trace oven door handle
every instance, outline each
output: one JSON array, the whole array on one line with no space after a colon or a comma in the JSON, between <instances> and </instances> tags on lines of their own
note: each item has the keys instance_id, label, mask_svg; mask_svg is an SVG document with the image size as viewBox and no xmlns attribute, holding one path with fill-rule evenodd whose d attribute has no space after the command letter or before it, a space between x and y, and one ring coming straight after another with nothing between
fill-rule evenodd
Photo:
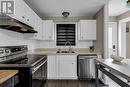
<instances>
[{"instance_id":1,"label":"oven door handle","mask_svg":"<svg viewBox=\"0 0 130 87\"><path fill-rule=\"evenodd\" d=\"M35 68L33 68L32 74L36 72L39 68L47 62L47 60L45 60L45 61Z\"/></svg>"}]
</instances>

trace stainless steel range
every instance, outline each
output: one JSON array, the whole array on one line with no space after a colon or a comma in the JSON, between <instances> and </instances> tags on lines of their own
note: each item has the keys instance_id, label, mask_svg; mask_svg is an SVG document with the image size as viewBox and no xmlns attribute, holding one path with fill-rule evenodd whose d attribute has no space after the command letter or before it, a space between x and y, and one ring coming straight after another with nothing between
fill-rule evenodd
<instances>
[{"instance_id":1,"label":"stainless steel range","mask_svg":"<svg viewBox=\"0 0 130 87\"><path fill-rule=\"evenodd\" d=\"M16 83L15 87L32 87L33 82L34 83L33 79L43 80L41 81L44 83L45 83L47 78L47 56L45 55L28 54L27 53L28 49L27 46L23 45L25 46L10 46L0 47L0 69L10 69L19 70L19 72L17 76L16 81L18 81L18 83Z\"/></svg>"}]
</instances>

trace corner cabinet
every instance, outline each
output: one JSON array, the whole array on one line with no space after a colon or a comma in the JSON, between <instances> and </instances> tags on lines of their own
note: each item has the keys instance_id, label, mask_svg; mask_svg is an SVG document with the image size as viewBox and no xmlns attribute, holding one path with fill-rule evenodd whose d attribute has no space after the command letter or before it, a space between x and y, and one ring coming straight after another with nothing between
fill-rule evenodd
<instances>
[{"instance_id":1,"label":"corner cabinet","mask_svg":"<svg viewBox=\"0 0 130 87\"><path fill-rule=\"evenodd\" d=\"M54 40L54 24L53 20L43 20L43 27L42 31L43 33L43 37L42 35L43 40Z\"/></svg>"},{"instance_id":2,"label":"corner cabinet","mask_svg":"<svg viewBox=\"0 0 130 87\"><path fill-rule=\"evenodd\" d=\"M77 79L77 55L49 55L48 58L48 63L47 67L48 65L48 70L46 71L48 71L47 75L48 73L48 79Z\"/></svg>"},{"instance_id":3,"label":"corner cabinet","mask_svg":"<svg viewBox=\"0 0 130 87\"><path fill-rule=\"evenodd\" d=\"M78 40L96 40L96 20L80 20L79 24L78 25L78 34L79 32L78 36Z\"/></svg>"}]
</instances>

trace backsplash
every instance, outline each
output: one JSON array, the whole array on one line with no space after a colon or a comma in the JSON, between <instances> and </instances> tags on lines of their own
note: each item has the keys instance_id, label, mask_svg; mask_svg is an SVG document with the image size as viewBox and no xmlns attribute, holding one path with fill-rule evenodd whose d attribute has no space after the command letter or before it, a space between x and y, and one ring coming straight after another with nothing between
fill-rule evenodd
<instances>
[{"instance_id":1,"label":"backsplash","mask_svg":"<svg viewBox=\"0 0 130 87\"><path fill-rule=\"evenodd\" d=\"M56 46L56 41L38 41L37 44L37 48L58 48L56 47L65 48L62 46ZM77 41L76 44L77 45L72 47L77 48L90 48L88 47L93 45L93 41Z\"/></svg>"},{"instance_id":2,"label":"backsplash","mask_svg":"<svg viewBox=\"0 0 130 87\"><path fill-rule=\"evenodd\" d=\"M30 40L23 37L23 36L27 34L23 34L11 31L0 29L0 46L9 46L24 45L28 45L29 50L37 48L54 48L59 47L64 48L61 46L56 46L56 41L44 41ZM77 41L76 44L77 45L73 47L76 48L90 48L88 47L93 45L93 41Z\"/></svg>"},{"instance_id":3,"label":"backsplash","mask_svg":"<svg viewBox=\"0 0 130 87\"><path fill-rule=\"evenodd\" d=\"M36 41L32 40L30 40L23 38L23 35L26 35L24 34L19 33L15 32L6 30L0 29L0 46L11 46L24 45L28 45L29 50L36 48L35 47L35 45Z\"/></svg>"}]
</instances>

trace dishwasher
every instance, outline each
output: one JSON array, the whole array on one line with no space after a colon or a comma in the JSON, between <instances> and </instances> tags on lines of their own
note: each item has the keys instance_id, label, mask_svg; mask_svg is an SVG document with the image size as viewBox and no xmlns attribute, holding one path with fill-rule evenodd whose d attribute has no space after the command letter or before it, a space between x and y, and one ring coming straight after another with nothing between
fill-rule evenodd
<instances>
[{"instance_id":1,"label":"dishwasher","mask_svg":"<svg viewBox=\"0 0 130 87\"><path fill-rule=\"evenodd\" d=\"M78 68L77 70L78 78L78 79L83 80L88 80L95 79L95 59L97 58L97 54L87 54L85 55L78 55L77 63L79 64L77 64Z\"/></svg>"}]
</instances>

